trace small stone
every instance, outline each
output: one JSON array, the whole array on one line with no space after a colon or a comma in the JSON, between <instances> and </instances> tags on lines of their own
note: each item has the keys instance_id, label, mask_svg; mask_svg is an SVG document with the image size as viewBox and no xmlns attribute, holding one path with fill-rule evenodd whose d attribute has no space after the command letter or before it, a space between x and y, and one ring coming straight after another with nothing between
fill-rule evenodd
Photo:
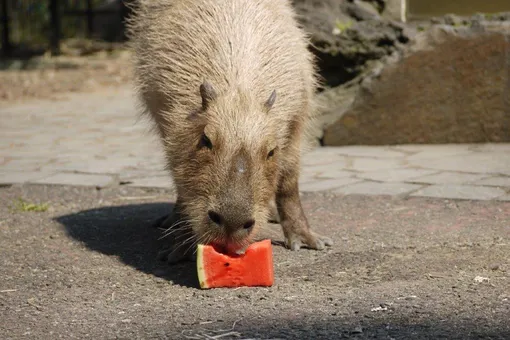
<instances>
[{"instance_id":1,"label":"small stone","mask_svg":"<svg viewBox=\"0 0 510 340\"><path fill-rule=\"evenodd\" d=\"M489 282L489 278L480 276L476 276L474 279L474 281L478 283Z\"/></svg>"},{"instance_id":2,"label":"small stone","mask_svg":"<svg viewBox=\"0 0 510 340\"><path fill-rule=\"evenodd\" d=\"M351 332L353 334L359 334L363 333L363 328L360 326L358 326L354 328Z\"/></svg>"}]
</instances>

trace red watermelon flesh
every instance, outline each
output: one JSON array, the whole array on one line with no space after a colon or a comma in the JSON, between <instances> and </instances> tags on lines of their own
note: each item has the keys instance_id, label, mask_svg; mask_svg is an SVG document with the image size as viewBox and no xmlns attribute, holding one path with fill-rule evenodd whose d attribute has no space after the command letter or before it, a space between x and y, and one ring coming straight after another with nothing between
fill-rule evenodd
<instances>
[{"instance_id":1,"label":"red watermelon flesh","mask_svg":"<svg viewBox=\"0 0 510 340\"><path fill-rule=\"evenodd\" d=\"M197 268L200 288L238 287L245 286L272 286L274 281L273 254L272 256L271 240L263 240L252 244L247 248L245 253L241 255L233 255L221 253L214 245L205 245L199 244L197 251Z\"/></svg>"}]
</instances>

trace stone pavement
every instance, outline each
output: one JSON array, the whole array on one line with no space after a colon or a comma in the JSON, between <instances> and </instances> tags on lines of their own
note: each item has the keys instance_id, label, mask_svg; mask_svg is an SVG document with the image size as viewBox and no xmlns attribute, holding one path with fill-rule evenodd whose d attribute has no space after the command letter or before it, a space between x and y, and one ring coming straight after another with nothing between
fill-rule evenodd
<instances>
[{"instance_id":1,"label":"stone pavement","mask_svg":"<svg viewBox=\"0 0 510 340\"><path fill-rule=\"evenodd\" d=\"M172 187L171 179L163 169L162 154L159 143L149 130L147 122L138 118L136 112L136 104L130 88L126 87L92 94L70 94L64 99L56 101L36 101L14 106L0 105L0 184L36 183L47 184L86 185L99 187L121 185L136 187ZM510 144L490 144L450 145L355 146L319 148L312 151L303 158L303 167L300 187L302 191L331 191L338 194L387 195L402 197L413 196L437 197L449 199L496 200L510 201Z\"/></svg>"}]
</instances>

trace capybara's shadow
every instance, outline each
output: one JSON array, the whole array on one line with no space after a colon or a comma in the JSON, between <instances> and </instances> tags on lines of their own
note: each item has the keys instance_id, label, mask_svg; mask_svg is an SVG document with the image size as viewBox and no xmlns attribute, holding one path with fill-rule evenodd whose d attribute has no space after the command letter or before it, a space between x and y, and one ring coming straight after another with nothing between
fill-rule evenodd
<instances>
[{"instance_id":1,"label":"capybara's shadow","mask_svg":"<svg viewBox=\"0 0 510 340\"><path fill-rule=\"evenodd\" d=\"M90 249L104 254L118 256L121 261L143 272L167 279L177 284L189 287L199 287L196 271L196 266L194 262L185 262L171 265L158 259L158 252L165 244L165 238L161 239L162 233L154 225L156 220L172 212L174 204L164 203L149 203L97 208L59 217L55 219L64 226L71 237L84 243Z\"/></svg>"}]
</instances>

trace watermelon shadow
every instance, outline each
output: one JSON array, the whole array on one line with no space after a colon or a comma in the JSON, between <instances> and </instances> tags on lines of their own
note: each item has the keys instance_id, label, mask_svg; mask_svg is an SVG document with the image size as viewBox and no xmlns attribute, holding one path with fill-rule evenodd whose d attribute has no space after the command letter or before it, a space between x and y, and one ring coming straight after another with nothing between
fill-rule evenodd
<instances>
[{"instance_id":1,"label":"watermelon shadow","mask_svg":"<svg viewBox=\"0 0 510 340\"><path fill-rule=\"evenodd\" d=\"M125 264L144 272L170 281L176 284L193 288L199 288L195 262L187 262L171 265L158 259L158 253L165 245L165 238L161 239L161 231L155 228L155 223L163 216L168 215L172 211L174 203L148 203L146 204L138 204L97 208L57 217L55 220L64 226L68 235L84 244L88 249L110 256L115 256Z\"/></svg>"}]
</instances>

